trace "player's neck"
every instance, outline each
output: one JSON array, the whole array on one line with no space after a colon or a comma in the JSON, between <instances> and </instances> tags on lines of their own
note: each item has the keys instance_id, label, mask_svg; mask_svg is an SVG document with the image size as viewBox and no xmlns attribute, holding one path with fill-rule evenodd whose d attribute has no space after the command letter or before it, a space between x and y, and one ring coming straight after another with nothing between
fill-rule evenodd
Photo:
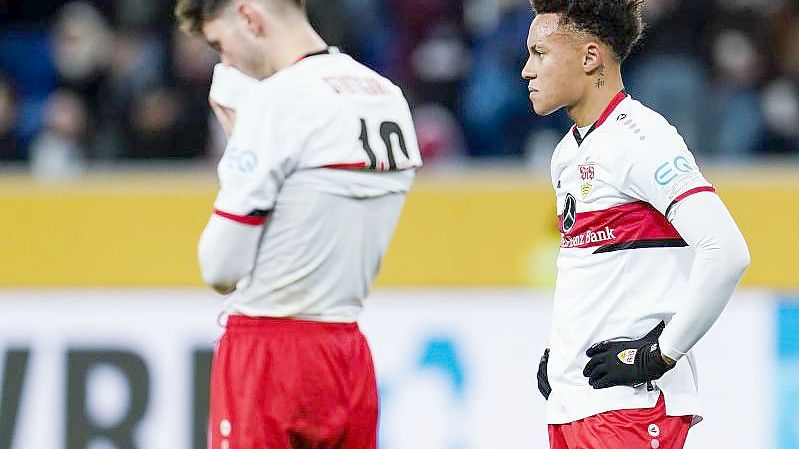
<instances>
[{"instance_id":1,"label":"player's neck","mask_svg":"<svg viewBox=\"0 0 799 449\"><path fill-rule=\"evenodd\" d=\"M619 69L615 72L592 81L585 89L584 94L579 102L567 109L568 114L578 127L582 127L589 126L596 122L616 95L624 88Z\"/></svg>"},{"instance_id":2,"label":"player's neck","mask_svg":"<svg viewBox=\"0 0 799 449\"><path fill-rule=\"evenodd\" d=\"M329 46L307 21L302 21L291 27L291 31L284 36L280 45L277 49L274 59L274 72L279 71L294 64L304 56L324 50Z\"/></svg>"}]
</instances>

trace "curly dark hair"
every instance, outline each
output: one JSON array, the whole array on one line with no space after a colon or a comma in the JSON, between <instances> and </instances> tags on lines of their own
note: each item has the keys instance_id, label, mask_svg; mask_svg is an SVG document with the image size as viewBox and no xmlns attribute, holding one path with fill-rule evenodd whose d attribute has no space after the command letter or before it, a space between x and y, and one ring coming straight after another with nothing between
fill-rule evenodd
<instances>
[{"instance_id":1,"label":"curly dark hair","mask_svg":"<svg viewBox=\"0 0 799 449\"><path fill-rule=\"evenodd\" d=\"M590 33L612 48L619 62L626 59L642 35L644 26L642 16L642 11L644 0L531 0L531 5L537 14L551 13L559 14L561 18L561 25L570 26L579 31Z\"/></svg>"},{"instance_id":2,"label":"curly dark hair","mask_svg":"<svg viewBox=\"0 0 799 449\"><path fill-rule=\"evenodd\" d=\"M174 12L176 18L182 30L190 34L202 34L202 26L205 21L211 19L217 15L223 8L229 4L232 0L178 0ZM304 9L305 7L305 0L271 0L295 6Z\"/></svg>"}]
</instances>

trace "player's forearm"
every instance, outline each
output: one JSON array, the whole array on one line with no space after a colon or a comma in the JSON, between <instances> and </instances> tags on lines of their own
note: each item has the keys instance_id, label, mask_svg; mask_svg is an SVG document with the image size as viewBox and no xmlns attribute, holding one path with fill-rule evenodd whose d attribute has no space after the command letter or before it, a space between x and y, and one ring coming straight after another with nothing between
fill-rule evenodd
<instances>
[{"instance_id":1,"label":"player's forearm","mask_svg":"<svg viewBox=\"0 0 799 449\"><path fill-rule=\"evenodd\" d=\"M719 317L729 300L738 282L749 264L750 258L746 243L740 231L721 200L714 193L700 193L684 199L675 210L672 223L686 242L695 249L696 256L690 275L690 290L659 339L662 354L673 360L677 360L691 349L698 340L706 333Z\"/></svg>"},{"instance_id":2,"label":"player's forearm","mask_svg":"<svg viewBox=\"0 0 799 449\"><path fill-rule=\"evenodd\" d=\"M216 291L223 294L229 293L233 291L237 282L246 276L252 271L255 261L258 245L263 227L239 223L215 214L210 219L200 239L198 247L198 256L203 280Z\"/></svg>"}]
</instances>

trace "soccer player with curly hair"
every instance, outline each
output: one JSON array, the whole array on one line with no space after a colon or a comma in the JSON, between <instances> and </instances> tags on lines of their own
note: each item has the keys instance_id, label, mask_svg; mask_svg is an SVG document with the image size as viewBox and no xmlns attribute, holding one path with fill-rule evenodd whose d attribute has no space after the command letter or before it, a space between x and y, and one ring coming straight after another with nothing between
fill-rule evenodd
<instances>
[{"instance_id":1,"label":"soccer player with curly hair","mask_svg":"<svg viewBox=\"0 0 799 449\"><path fill-rule=\"evenodd\" d=\"M539 388L547 400L546 409L551 449L681 449L691 426L701 420L695 363L691 349L720 316L750 260L746 242L723 202L701 172L679 132L660 115L626 94L620 67L642 35L642 0L531 0L536 14L530 28L527 43L529 58L522 72L535 113L543 116L564 108L575 123L553 152L551 174L562 236L549 346L540 361L538 377Z\"/></svg>"}]
</instances>

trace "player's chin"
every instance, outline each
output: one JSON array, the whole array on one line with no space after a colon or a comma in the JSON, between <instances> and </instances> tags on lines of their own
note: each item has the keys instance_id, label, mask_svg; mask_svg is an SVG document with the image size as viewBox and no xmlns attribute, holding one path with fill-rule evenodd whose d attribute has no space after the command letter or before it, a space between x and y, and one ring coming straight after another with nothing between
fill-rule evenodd
<instances>
[{"instance_id":1,"label":"player's chin","mask_svg":"<svg viewBox=\"0 0 799 449\"><path fill-rule=\"evenodd\" d=\"M533 110L537 115L542 116L546 116L551 114L555 112L559 108L552 104L545 101L535 100L537 101L531 101Z\"/></svg>"}]
</instances>

